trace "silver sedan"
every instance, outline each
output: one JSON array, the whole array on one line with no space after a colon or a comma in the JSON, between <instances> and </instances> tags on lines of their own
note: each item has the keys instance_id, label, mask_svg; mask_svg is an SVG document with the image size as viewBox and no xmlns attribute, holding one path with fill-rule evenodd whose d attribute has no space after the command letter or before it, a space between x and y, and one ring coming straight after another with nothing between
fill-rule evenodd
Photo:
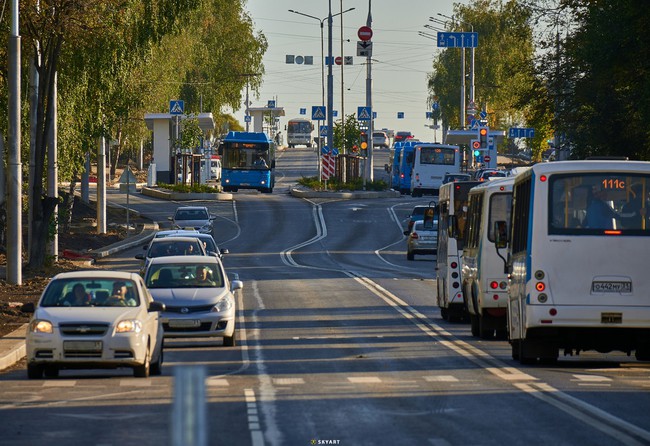
<instances>
[{"instance_id":1,"label":"silver sedan","mask_svg":"<svg viewBox=\"0 0 650 446\"><path fill-rule=\"evenodd\" d=\"M236 306L234 291L243 288L243 283L238 280L229 281L221 262L216 256L172 256L151 259L145 274L145 282L155 300L165 304L166 310L161 316L165 337L222 337L224 346L235 346Z\"/></svg>"}]
</instances>

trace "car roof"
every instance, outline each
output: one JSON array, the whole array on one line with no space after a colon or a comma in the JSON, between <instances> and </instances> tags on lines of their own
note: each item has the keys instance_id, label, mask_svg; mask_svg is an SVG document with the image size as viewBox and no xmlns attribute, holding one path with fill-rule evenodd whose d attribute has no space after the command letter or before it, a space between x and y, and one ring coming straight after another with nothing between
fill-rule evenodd
<instances>
[{"instance_id":1,"label":"car roof","mask_svg":"<svg viewBox=\"0 0 650 446\"><path fill-rule=\"evenodd\" d=\"M208 208L205 206L180 206L175 209L177 210L203 210Z\"/></svg>"},{"instance_id":2,"label":"car roof","mask_svg":"<svg viewBox=\"0 0 650 446\"><path fill-rule=\"evenodd\" d=\"M220 260L216 257L212 256L190 255L185 256L169 256L152 258L149 266L156 264L194 264L199 263L204 264L208 263L217 264L221 264Z\"/></svg>"},{"instance_id":3,"label":"car roof","mask_svg":"<svg viewBox=\"0 0 650 446\"><path fill-rule=\"evenodd\" d=\"M138 273L124 271L104 270L85 270L65 272L60 273L54 276L51 280L60 279L85 279L89 278L106 279L108 278L113 279L133 280L140 276Z\"/></svg>"},{"instance_id":4,"label":"car roof","mask_svg":"<svg viewBox=\"0 0 650 446\"><path fill-rule=\"evenodd\" d=\"M157 243L162 243L167 242L165 243L174 242L179 242L183 241L190 242L196 241L197 237L194 235L190 235L192 236L177 236L161 237L155 238L151 241Z\"/></svg>"},{"instance_id":5,"label":"car roof","mask_svg":"<svg viewBox=\"0 0 650 446\"><path fill-rule=\"evenodd\" d=\"M202 234L198 230L192 229L178 229L174 230L164 230L156 232L155 238L165 238L175 236L186 236L193 237L197 235Z\"/></svg>"}]
</instances>

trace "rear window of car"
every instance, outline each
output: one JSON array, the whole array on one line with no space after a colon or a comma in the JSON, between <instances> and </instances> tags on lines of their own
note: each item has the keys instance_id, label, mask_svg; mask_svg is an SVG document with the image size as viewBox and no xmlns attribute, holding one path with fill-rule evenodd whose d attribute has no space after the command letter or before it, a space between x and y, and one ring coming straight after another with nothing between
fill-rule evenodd
<instances>
[{"instance_id":1,"label":"rear window of car","mask_svg":"<svg viewBox=\"0 0 650 446\"><path fill-rule=\"evenodd\" d=\"M208 213L204 210L199 209L197 210L180 210L176 212L175 216L175 220L208 220Z\"/></svg>"}]
</instances>

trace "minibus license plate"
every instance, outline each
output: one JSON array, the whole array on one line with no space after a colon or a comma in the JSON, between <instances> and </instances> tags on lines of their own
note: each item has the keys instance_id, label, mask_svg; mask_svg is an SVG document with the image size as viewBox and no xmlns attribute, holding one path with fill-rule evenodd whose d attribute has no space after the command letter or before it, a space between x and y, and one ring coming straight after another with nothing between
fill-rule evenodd
<instances>
[{"instance_id":1,"label":"minibus license plate","mask_svg":"<svg viewBox=\"0 0 650 446\"><path fill-rule=\"evenodd\" d=\"M632 286L631 282L623 282L601 281L598 282L592 282L592 291L594 292L609 293L607 292L616 293L632 293Z\"/></svg>"}]
</instances>

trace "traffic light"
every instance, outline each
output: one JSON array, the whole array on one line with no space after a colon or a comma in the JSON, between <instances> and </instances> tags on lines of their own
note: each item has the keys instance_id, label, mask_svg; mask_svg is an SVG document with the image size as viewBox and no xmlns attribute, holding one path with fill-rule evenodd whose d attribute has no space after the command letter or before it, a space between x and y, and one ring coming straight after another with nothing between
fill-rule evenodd
<instances>
[{"instance_id":1,"label":"traffic light","mask_svg":"<svg viewBox=\"0 0 650 446\"><path fill-rule=\"evenodd\" d=\"M479 156L480 154L481 145L480 144L480 140L476 139L472 139L471 142L470 146L473 154L475 156Z\"/></svg>"},{"instance_id":2,"label":"traffic light","mask_svg":"<svg viewBox=\"0 0 650 446\"><path fill-rule=\"evenodd\" d=\"M479 139L480 149L487 150L488 148L488 138L489 128L487 127L479 127L478 133Z\"/></svg>"}]
</instances>

